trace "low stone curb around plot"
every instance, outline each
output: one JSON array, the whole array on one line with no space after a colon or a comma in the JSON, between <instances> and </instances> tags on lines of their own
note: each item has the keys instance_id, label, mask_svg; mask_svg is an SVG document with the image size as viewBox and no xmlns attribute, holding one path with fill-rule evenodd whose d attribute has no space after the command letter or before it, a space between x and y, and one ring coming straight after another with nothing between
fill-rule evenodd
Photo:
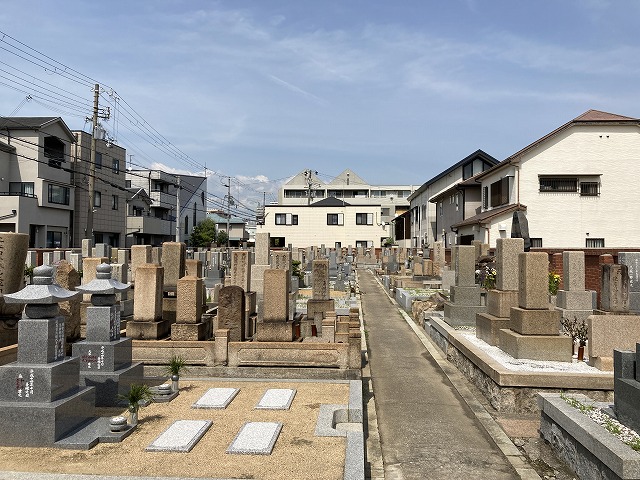
<instances>
[{"instance_id":1,"label":"low stone curb around plot","mask_svg":"<svg viewBox=\"0 0 640 480\"><path fill-rule=\"evenodd\" d=\"M257 409L272 410L289 410L297 391L294 389L269 389L268 388L255 408Z\"/></svg>"},{"instance_id":2,"label":"low stone curb around plot","mask_svg":"<svg viewBox=\"0 0 640 480\"><path fill-rule=\"evenodd\" d=\"M265 455L270 455L282 429L282 423L278 422L246 422L243 426L227 450L227 454L242 454Z\"/></svg>"},{"instance_id":3,"label":"low stone curb around plot","mask_svg":"<svg viewBox=\"0 0 640 480\"><path fill-rule=\"evenodd\" d=\"M240 390L236 388L211 388L198 400L192 406L192 408L211 409L225 409L231 402L239 392Z\"/></svg>"},{"instance_id":4,"label":"low stone curb around plot","mask_svg":"<svg viewBox=\"0 0 640 480\"><path fill-rule=\"evenodd\" d=\"M148 451L162 451L189 452L198 442L210 427L213 421L203 420L177 420L150 444L146 449Z\"/></svg>"}]
</instances>

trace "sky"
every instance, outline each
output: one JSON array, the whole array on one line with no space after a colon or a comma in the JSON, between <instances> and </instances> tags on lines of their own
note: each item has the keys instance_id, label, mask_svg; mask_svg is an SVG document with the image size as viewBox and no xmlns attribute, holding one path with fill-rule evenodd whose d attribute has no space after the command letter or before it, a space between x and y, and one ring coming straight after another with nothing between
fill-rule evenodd
<instances>
[{"instance_id":1,"label":"sky","mask_svg":"<svg viewBox=\"0 0 640 480\"><path fill-rule=\"evenodd\" d=\"M108 135L127 150L133 168L161 168L171 172L202 174L207 170L209 191L223 199L230 176L233 196L249 211L265 200L274 202L280 184L305 169L315 170L327 182L349 167L370 184L421 184L480 148L500 161L591 108L639 118L640 38L637 33L640 4L637 0L367 0L136 0L107 2L31 0L27 8L23 2L3 2L0 23L0 116L61 116L71 128L89 131L94 82L101 85L100 107L111 107L111 118L101 122Z\"/></svg>"}]
</instances>

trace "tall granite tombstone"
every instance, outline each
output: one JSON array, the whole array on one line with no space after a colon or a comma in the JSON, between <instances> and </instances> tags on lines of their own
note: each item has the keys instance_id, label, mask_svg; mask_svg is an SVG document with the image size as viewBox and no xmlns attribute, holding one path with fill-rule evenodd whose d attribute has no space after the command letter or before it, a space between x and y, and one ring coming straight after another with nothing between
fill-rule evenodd
<instances>
[{"instance_id":1,"label":"tall granite tombstone","mask_svg":"<svg viewBox=\"0 0 640 480\"><path fill-rule=\"evenodd\" d=\"M528 221L526 215L524 211L514 211L512 217L511 238L522 238L524 241L524 248L525 252L529 252L531 245L531 241L529 233Z\"/></svg>"},{"instance_id":2,"label":"tall granite tombstone","mask_svg":"<svg viewBox=\"0 0 640 480\"><path fill-rule=\"evenodd\" d=\"M18 328L17 323L22 313L23 306L19 304L4 303L4 295L16 292L23 287L25 262L27 254L29 235L16 233L0 233L0 347L11 345L16 343L18 339Z\"/></svg>"},{"instance_id":3,"label":"tall granite tombstone","mask_svg":"<svg viewBox=\"0 0 640 480\"><path fill-rule=\"evenodd\" d=\"M330 297L329 270L329 260L313 260L312 265L312 276L311 280L312 288L312 298L307 301L307 319L301 323L301 333L303 337L312 335L314 328L317 334L321 334L322 328L322 320L326 314L326 312L333 311L335 302Z\"/></svg>"},{"instance_id":4,"label":"tall granite tombstone","mask_svg":"<svg viewBox=\"0 0 640 480\"><path fill-rule=\"evenodd\" d=\"M270 268L270 235L267 233L256 233L255 256L255 263L251 265L250 274L250 291L255 292L256 298L256 308L259 321L262 314L264 286L264 272Z\"/></svg>"},{"instance_id":5,"label":"tall granite tombstone","mask_svg":"<svg viewBox=\"0 0 640 480\"><path fill-rule=\"evenodd\" d=\"M134 305L133 320L128 322L126 326L127 337L138 339L156 340L166 337L170 331L171 321L163 319L163 289L164 267L154 264L143 264L136 269L138 280L134 292Z\"/></svg>"},{"instance_id":6,"label":"tall granite tombstone","mask_svg":"<svg viewBox=\"0 0 640 480\"><path fill-rule=\"evenodd\" d=\"M177 281L185 275L186 245L181 242L164 242L162 245L162 254L161 263L164 268L164 281L163 290L166 292L175 292L177 288Z\"/></svg>"},{"instance_id":7,"label":"tall granite tombstone","mask_svg":"<svg viewBox=\"0 0 640 480\"><path fill-rule=\"evenodd\" d=\"M121 338L120 309L116 302L116 294L127 290L130 285L121 283L112 278L112 265L102 264L97 267L96 278L88 284L77 287L78 292L91 295L91 306L87 308L87 319L86 340L73 344L72 349L74 356L80 358L80 386L94 386L96 390L96 406L115 406L118 400L117 396L129 390L131 384L140 382L143 376L143 367L141 363L132 364L132 338Z\"/></svg>"},{"instance_id":8,"label":"tall granite tombstone","mask_svg":"<svg viewBox=\"0 0 640 480\"><path fill-rule=\"evenodd\" d=\"M71 344L79 339L81 331L80 326L80 296L76 296L68 301L63 301L59 302L60 315L64 316L66 341ZM55 283L66 290L75 291L80 284L80 277L78 271L68 262L63 259L55 270Z\"/></svg>"},{"instance_id":9,"label":"tall granite tombstone","mask_svg":"<svg viewBox=\"0 0 640 480\"><path fill-rule=\"evenodd\" d=\"M476 326L476 314L486 312L486 300L483 295L483 291L480 286L475 283L475 270L476 262L475 246L458 246L455 251L456 255L455 285L450 287L451 294L450 301L444 303L444 319L450 326L460 326L464 325L471 326Z\"/></svg>"},{"instance_id":10,"label":"tall granite tombstone","mask_svg":"<svg viewBox=\"0 0 640 480\"><path fill-rule=\"evenodd\" d=\"M186 276L178 280L177 301L177 308L176 323L171 325L171 339L175 341L197 341L207 339L211 334L211 320L207 318L203 319L203 307L204 303L203 294L203 279L195 276Z\"/></svg>"},{"instance_id":11,"label":"tall granite tombstone","mask_svg":"<svg viewBox=\"0 0 640 480\"><path fill-rule=\"evenodd\" d=\"M575 319L580 322L586 321L589 316L593 314L593 292L585 290L585 257L583 251L566 251L562 253L563 259L563 289L557 291L556 309L561 313L562 318L571 319Z\"/></svg>"},{"instance_id":12,"label":"tall granite tombstone","mask_svg":"<svg viewBox=\"0 0 640 480\"><path fill-rule=\"evenodd\" d=\"M136 275L136 270L139 266L152 263L152 258L151 251L152 247L149 245L133 245L131 248L131 281L135 283Z\"/></svg>"},{"instance_id":13,"label":"tall granite tombstone","mask_svg":"<svg viewBox=\"0 0 640 480\"><path fill-rule=\"evenodd\" d=\"M476 336L491 345L499 346L499 333L501 329L509 328L511 308L518 306L519 286L519 276L518 257L524 250L524 240L520 238L497 238L496 243L496 284L494 289L487 290L487 312L476 314Z\"/></svg>"},{"instance_id":14,"label":"tall granite tombstone","mask_svg":"<svg viewBox=\"0 0 640 480\"><path fill-rule=\"evenodd\" d=\"M511 308L509 329L501 329L499 335L499 345L501 349L515 358L524 358L538 360L561 361L571 362L572 353L571 338L560 334L560 311L550 309L548 287L548 254L541 252L527 252L519 254L519 278L518 307Z\"/></svg>"},{"instance_id":15,"label":"tall granite tombstone","mask_svg":"<svg viewBox=\"0 0 640 480\"><path fill-rule=\"evenodd\" d=\"M15 293L3 295L6 303L26 304L23 317L19 322L18 333L18 350L17 361L0 367L0 444L8 446L51 446L91 420L94 413L95 389L90 387L79 387L80 377L80 359L76 357L65 357L65 339L64 318L59 315L58 302L70 300L79 294L61 288L53 283L53 267L41 266L34 269L34 283Z\"/></svg>"},{"instance_id":16,"label":"tall granite tombstone","mask_svg":"<svg viewBox=\"0 0 640 480\"><path fill-rule=\"evenodd\" d=\"M288 270L280 269L270 269L265 271L264 276L265 285L269 286L264 293L264 303L262 320L257 323L256 330L256 337L257 341L285 341L289 342L293 340L293 322L289 321L289 306L290 276Z\"/></svg>"},{"instance_id":17,"label":"tall granite tombstone","mask_svg":"<svg viewBox=\"0 0 640 480\"><path fill-rule=\"evenodd\" d=\"M640 313L640 252L618 252L618 260L619 264L627 265L629 278L629 308L631 312Z\"/></svg>"},{"instance_id":18,"label":"tall granite tombstone","mask_svg":"<svg viewBox=\"0 0 640 480\"><path fill-rule=\"evenodd\" d=\"M244 250L232 251L231 264L231 272L229 286L235 285L241 287L245 293L245 307L244 320L245 324L243 341L253 335L253 326L256 319L257 301L257 296L256 292L250 290L251 282L251 252Z\"/></svg>"},{"instance_id":19,"label":"tall granite tombstone","mask_svg":"<svg viewBox=\"0 0 640 480\"><path fill-rule=\"evenodd\" d=\"M246 341L244 316L245 308L245 293L243 289L236 285L232 285L221 288L218 295L218 329L224 329L228 330L228 341L233 342Z\"/></svg>"}]
</instances>

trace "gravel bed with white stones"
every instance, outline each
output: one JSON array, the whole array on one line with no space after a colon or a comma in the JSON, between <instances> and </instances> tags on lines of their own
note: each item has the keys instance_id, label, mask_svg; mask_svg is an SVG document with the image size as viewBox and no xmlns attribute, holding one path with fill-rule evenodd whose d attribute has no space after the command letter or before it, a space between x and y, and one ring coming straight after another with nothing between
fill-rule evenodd
<instances>
[{"instance_id":1,"label":"gravel bed with white stones","mask_svg":"<svg viewBox=\"0 0 640 480\"><path fill-rule=\"evenodd\" d=\"M584 361L565 362L533 360L529 359L516 359L495 346L490 345L475 336L475 329L469 329L467 330L459 330L458 333L480 350L484 352L498 362L507 369L515 371L542 372L551 372L582 373L610 375L611 372L602 371L589 365Z\"/></svg>"}]
</instances>

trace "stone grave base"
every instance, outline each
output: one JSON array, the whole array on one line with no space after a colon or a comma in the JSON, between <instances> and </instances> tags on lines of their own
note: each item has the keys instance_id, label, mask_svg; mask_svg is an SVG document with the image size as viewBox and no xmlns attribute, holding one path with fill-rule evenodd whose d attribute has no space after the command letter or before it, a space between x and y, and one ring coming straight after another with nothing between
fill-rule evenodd
<instances>
[{"instance_id":1,"label":"stone grave base","mask_svg":"<svg viewBox=\"0 0 640 480\"><path fill-rule=\"evenodd\" d=\"M452 326L475 326L476 316L479 313L485 313L487 307L478 305L474 306L464 305L457 305L450 302L445 302L444 307L444 316L447 323Z\"/></svg>"},{"instance_id":2,"label":"stone grave base","mask_svg":"<svg viewBox=\"0 0 640 480\"><path fill-rule=\"evenodd\" d=\"M484 300L482 294L484 290L478 285L472 286L451 286L450 290L451 294L450 297L453 304L462 306L463 305L471 306L482 305Z\"/></svg>"},{"instance_id":3,"label":"stone grave base","mask_svg":"<svg viewBox=\"0 0 640 480\"><path fill-rule=\"evenodd\" d=\"M495 346L499 345L499 330L509 328L510 322L510 317L499 317L486 313L480 313L476 315L476 336L491 345Z\"/></svg>"},{"instance_id":4,"label":"stone grave base","mask_svg":"<svg viewBox=\"0 0 640 480\"><path fill-rule=\"evenodd\" d=\"M557 394L551 394L541 393L538 400L541 412L540 434L552 446L556 454L576 473L579 478L594 478L597 471L597 478L612 478L629 479L640 478L640 453L635 451L601 426L592 421L589 417L570 405ZM570 395L585 405L594 404L593 400L583 395Z\"/></svg>"},{"instance_id":5,"label":"stone grave base","mask_svg":"<svg viewBox=\"0 0 640 480\"><path fill-rule=\"evenodd\" d=\"M7 446L35 447L54 446L54 443L71 433L88 422L94 416L95 392L94 388L83 388L68 396L49 403L36 402L32 404L7 402L0 402L0 444Z\"/></svg>"},{"instance_id":6,"label":"stone grave base","mask_svg":"<svg viewBox=\"0 0 640 480\"><path fill-rule=\"evenodd\" d=\"M542 360L572 362L572 345L570 337L562 335L522 335L512 330L504 329L499 332L500 343L499 348L510 355L515 358L524 358L536 360Z\"/></svg>"},{"instance_id":7,"label":"stone grave base","mask_svg":"<svg viewBox=\"0 0 640 480\"><path fill-rule=\"evenodd\" d=\"M142 363L135 363L124 368L109 372L91 371L84 371L80 372L80 385L83 386L95 387L95 405L99 407L115 406L119 403L118 395L126 393L132 384L143 382L144 370Z\"/></svg>"},{"instance_id":8,"label":"stone grave base","mask_svg":"<svg viewBox=\"0 0 640 480\"><path fill-rule=\"evenodd\" d=\"M616 387L617 394L615 404L616 413L619 420L637 432L640 431L640 424L638 421L638 407L640 404L640 382L627 378L616 378Z\"/></svg>"},{"instance_id":9,"label":"stone grave base","mask_svg":"<svg viewBox=\"0 0 640 480\"><path fill-rule=\"evenodd\" d=\"M127 323L126 332L126 336L135 340L156 340L164 338L168 336L170 332L172 323L170 320L163 320L151 322L145 321L131 321Z\"/></svg>"},{"instance_id":10,"label":"stone grave base","mask_svg":"<svg viewBox=\"0 0 640 480\"><path fill-rule=\"evenodd\" d=\"M162 302L162 319L171 323L175 323L177 316L177 297L163 297Z\"/></svg>"},{"instance_id":11,"label":"stone grave base","mask_svg":"<svg viewBox=\"0 0 640 480\"><path fill-rule=\"evenodd\" d=\"M556 303L557 306L565 309L574 310L587 310L593 308L593 295L592 291L570 291L560 290L557 292Z\"/></svg>"},{"instance_id":12,"label":"stone grave base","mask_svg":"<svg viewBox=\"0 0 640 480\"><path fill-rule=\"evenodd\" d=\"M562 318L566 318L571 319L576 318L578 322L584 321L586 322L589 316L593 314L593 310L573 310L565 309L556 306L555 309L560 312Z\"/></svg>"},{"instance_id":13,"label":"stone grave base","mask_svg":"<svg viewBox=\"0 0 640 480\"><path fill-rule=\"evenodd\" d=\"M494 290L496 289L487 291L487 312L496 317L509 317L510 313L511 307L518 307L518 290Z\"/></svg>"},{"instance_id":14,"label":"stone grave base","mask_svg":"<svg viewBox=\"0 0 640 480\"><path fill-rule=\"evenodd\" d=\"M256 336L255 340L258 342L292 342L294 338L293 326L293 322L287 321L283 321L281 322L257 322L256 327Z\"/></svg>"},{"instance_id":15,"label":"stone grave base","mask_svg":"<svg viewBox=\"0 0 640 480\"><path fill-rule=\"evenodd\" d=\"M463 375L481 391L493 408L501 412L510 413L538 413L537 393L541 391L555 393L563 392L582 393L600 401L613 402L613 373L539 372L526 371L522 372L508 369L483 351L479 349L459 332L437 317L429 317L425 328L430 338ZM566 351L571 352L570 343Z\"/></svg>"},{"instance_id":16,"label":"stone grave base","mask_svg":"<svg viewBox=\"0 0 640 480\"><path fill-rule=\"evenodd\" d=\"M300 366L317 367L330 367L344 369L349 368L349 343L311 343L289 342L229 342L228 351L229 358L228 363L229 367L250 366L287 366L296 367Z\"/></svg>"},{"instance_id":17,"label":"stone grave base","mask_svg":"<svg viewBox=\"0 0 640 480\"><path fill-rule=\"evenodd\" d=\"M560 316L558 312L554 310L540 310L524 309L517 307L512 307L510 317L511 319L510 328L514 331L522 335L546 335L557 336L560 332Z\"/></svg>"},{"instance_id":18,"label":"stone grave base","mask_svg":"<svg viewBox=\"0 0 640 480\"><path fill-rule=\"evenodd\" d=\"M172 323L170 332L171 340L176 341L195 341L204 340L211 337L211 328L212 324L209 320L208 322L201 322L192 324L178 323Z\"/></svg>"},{"instance_id":19,"label":"stone grave base","mask_svg":"<svg viewBox=\"0 0 640 480\"><path fill-rule=\"evenodd\" d=\"M598 364L593 363L592 365L601 370L613 370L613 364L612 355L614 349L635 351L637 342L640 337L640 315L636 315L624 314L620 315L610 314L595 314L588 317L587 323L588 329L588 342L587 342L589 358L599 358Z\"/></svg>"}]
</instances>

